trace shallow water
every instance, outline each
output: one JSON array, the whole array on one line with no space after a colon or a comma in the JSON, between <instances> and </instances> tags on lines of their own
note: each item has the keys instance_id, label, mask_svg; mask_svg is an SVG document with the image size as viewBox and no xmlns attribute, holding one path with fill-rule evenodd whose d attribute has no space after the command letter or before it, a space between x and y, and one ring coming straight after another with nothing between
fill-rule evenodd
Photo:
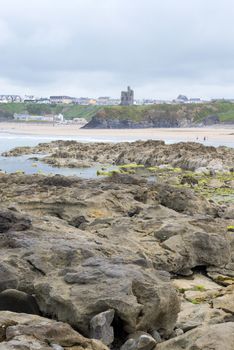
<instances>
[{"instance_id":1,"label":"shallow water","mask_svg":"<svg viewBox=\"0 0 234 350\"><path fill-rule=\"evenodd\" d=\"M14 157L4 157L0 156L0 170L9 173L20 171L23 171L27 174L33 174L40 173L49 174L76 175L85 178L95 178L97 170L100 170L101 167L81 168L61 168L53 167L40 161L36 162L31 159L32 155ZM24 146L35 146L39 143L49 142L57 139L64 140L74 140L82 142L105 142L136 141L133 137L118 137L108 138L108 136L97 136L93 137L87 136L80 137L68 136L49 136L17 135L5 133L0 133L0 154L13 148ZM203 143L206 145L218 146L221 144L217 142L210 142L207 141ZM234 139L233 142L223 142L222 145L234 147ZM169 144L175 143L175 139L168 139L164 141Z\"/></svg>"},{"instance_id":2,"label":"shallow water","mask_svg":"<svg viewBox=\"0 0 234 350\"><path fill-rule=\"evenodd\" d=\"M96 176L97 170L102 167L79 168L63 168L53 167L45 163L39 161L35 161L31 159L32 155L28 156L27 154L23 156L15 157L0 157L0 170L1 170L7 173L12 173L22 171L26 174L35 174L39 173L44 174L59 174L69 176L75 175L80 177L87 178L95 178Z\"/></svg>"}]
</instances>

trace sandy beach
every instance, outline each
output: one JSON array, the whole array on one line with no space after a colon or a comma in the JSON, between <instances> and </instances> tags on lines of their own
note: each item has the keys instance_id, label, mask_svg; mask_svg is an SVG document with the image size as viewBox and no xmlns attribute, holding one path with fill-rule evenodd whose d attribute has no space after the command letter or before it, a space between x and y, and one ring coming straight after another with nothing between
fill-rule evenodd
<instances>
[{"instance_id":1,"label":"sandy beach","mask_svg":"<svg viewBox=\"0 0 234 350\"><path fill-rule=\"evenodd\" d=\"M99 139L124 141L129 140L136 140L140 139L144 140L151 139L158 139L171 142L188 141L204 142L204 137L207 144L223 144L233 146L234 142L234 126L227 126L223 128L214 127L210 128L171 128L149 129L82 129L77 125L49 125L18 123L0 123L0 133L6 133L18 135L31 135L49 137L66 137L78 139Z\"/></svg>"}]
</instances>

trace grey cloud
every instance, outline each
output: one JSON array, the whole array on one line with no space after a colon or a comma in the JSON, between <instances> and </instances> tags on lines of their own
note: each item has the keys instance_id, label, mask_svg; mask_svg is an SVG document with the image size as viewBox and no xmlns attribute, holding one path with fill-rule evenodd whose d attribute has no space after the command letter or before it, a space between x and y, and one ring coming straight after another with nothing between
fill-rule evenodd
<instances>
[{"instance_id":1,"label":"grey cloud","mask_svg":"<svg viewBox=\"0 0 234 350\"><path fill-rule=\"evenodd\" d=\"M143 0L68 0L39 0L10 0L1 4L0 23L0 73L1 81L0 88L4 91L4 80L9 89L27 89L31 87L39 94L50 89L60 91L62 85L64 93L74 88L73 96L90 90L89 95L105 92L112 96L127 83L134 84L139 96L145 97L149 93L155 97L174 97L175 87L180 90L193 86L202 95L211 96L220 86L220 96L224 93L230 95L234 89L234 45L233 26L234 4L232 0L189 0ZM169 89L161 95L160 90L165 91L165 84Z\"/></svg>"}]
</instances>

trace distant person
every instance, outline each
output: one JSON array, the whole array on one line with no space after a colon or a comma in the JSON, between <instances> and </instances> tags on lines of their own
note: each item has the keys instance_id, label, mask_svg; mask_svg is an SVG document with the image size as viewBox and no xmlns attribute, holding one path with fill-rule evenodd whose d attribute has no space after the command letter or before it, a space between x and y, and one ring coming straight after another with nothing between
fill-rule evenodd
<instances>
[{"instance_id":1,"label":"distant person","mask_svg":"<svg viewBox=\"0 0 234 350\"><path fill-rule=\"evenodd\" d=\"M206 136L204 136L204 141L206 141Z\"/></svg>"}]
</instances>

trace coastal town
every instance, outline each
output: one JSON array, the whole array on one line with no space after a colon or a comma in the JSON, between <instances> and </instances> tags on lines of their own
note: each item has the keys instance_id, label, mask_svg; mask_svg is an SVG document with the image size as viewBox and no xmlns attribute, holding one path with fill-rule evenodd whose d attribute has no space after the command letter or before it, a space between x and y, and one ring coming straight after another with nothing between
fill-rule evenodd
<instances>
[{"instance_id":1,"label":"coastal town","mask_svg":"<svg viewBox=\"0 0 234 350\"><path fill-rule=\"evenodd\" d=\"M101 96L97 98L91 97L73 97L65 95L54 95L47 97L40 97L33 95L24 95L4 94L0 94L0 104L5 103L24 103L47 104L63 104L67 105L74 104L88 106L86 105L106 106L129 105L136 105L171 104L185 104L200 103L204 103L212 101L216 101L218 99L205 99L198 97L188 97L184 94L180 94L175 98L171 100L166 100L154 98L150 98L138 99L134 98L134 90L128 86L126 91L122 91L119 98L115 98L108 96ZM223 100L234 103L234 99L219 99Z\"/></svg>"},{"instance_id":2,"label":"coastal town","mask_svg":"<svg viewBox=\"0 0 234 350\"><path fill-rule=\"evenodd\" d=\"M97 98L81 97L74 97L63 95L54 95L47 97L37 97L33 95L27 95L23 96L19 95L0 95L0 106L4 106L11 105L24 106L24 108L14 108L13 119L17 122L33 122L40 123L45 122L54 124L75 124L81 127L86 125L88 122L85 115L76 115L71 118L66 118L61 109L62 105L65 109L71 107L90 108L98 111L99 108L112 107L114 108L118 106L122 107L133 106L153 107L167 105L174 106L179 105L183 108L183 105L204 105L208 103L222 102L234 103L234 99L225 100L223 99L217 99L208 101L200 98L189 98L185 95L179 94L176 99L170 100L146 99L135 99L135 92L129 85L125 91L121 91L120 98L114 98L106 96L102 96ZM212 123L216 123L217 117L212 116ZM51 110L52 107L53 113Z\"/></svg>"}]
</instances>

